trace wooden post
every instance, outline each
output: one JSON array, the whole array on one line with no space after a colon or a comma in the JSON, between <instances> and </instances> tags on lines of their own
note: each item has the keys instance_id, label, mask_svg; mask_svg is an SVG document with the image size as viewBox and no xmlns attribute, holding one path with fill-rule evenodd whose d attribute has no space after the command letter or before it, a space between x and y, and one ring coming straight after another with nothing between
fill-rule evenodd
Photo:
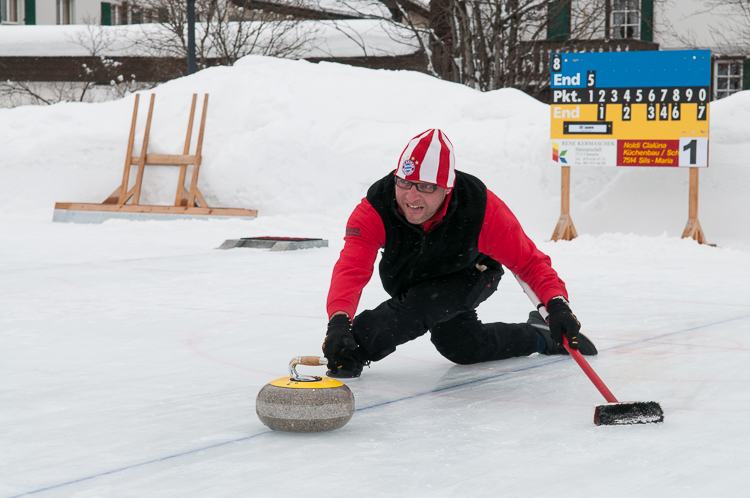
<instances>
[{"instance_id":1,"label":"wooden post","mask_svg":"<svg viewBox=\"0 0 750 498\"><path fill-rule=\"evenodd\" d=\"M177 191L174 205L177 206L187 205L187 197L185 194L186 190L184 186L187 170L187 164L183 164L180 168ZM196 106L197 100L197 94L193 94L193 96L189 119L187 134L184 148L183 155L188 155L190 146Z\"/></svg>"},{"instance_id":2,"label":"wooden post","mask_svg":"<svg viewBox=\"0 0 750 498\"><path fill-rule=\"evenodd\" d=\"M682 235L682 238L690 237L702 244L707 244L706 238L703 232L698 219L698 204L699 168L691 166L689 180L689 219Z\"/></svg>"},{"instance_id":3,"label":"wooden post","mask_svg":"<svg viewBox=\"0 0 750 498\"><path fill-rule=\"evenodd\" d=\"M562 166L561 171L561 215L552 236L551 240L555 241L560 240L572 240L578 236L570 215L569 207L570 199L570 166Z\"/></svg>"},{"instance_id":4,"label":"wooden post","mask_svg":"<svg viewBox=\"0 0 750 498\"><path fill-rule=\"evenodd\" d=\"M205 208L208 207L199 191L197 187L197 181L201 162L202 146L204 136L205 120L206 122L208 99L208 94L205 94L203 106L202 115L196 149L196 159L193 168L192 176L187 205L187 207L195 207L195 200L197 196L201 206Z\"/></svg>"},{"instance_id":5,"label":"wooden post","mask_svg":"<svg viewBox=\"0 0 750 498\"><path fill-rule=\"evenodd\" d=\"M117 204L124 205L128 198L127 196L130 170L132 162L132 152L134 141L135 132L138 109L139 101L139 94L136 94L130 133L128 142L126 159L125 163L122 183Z\"/></svg>"},{"instance_id":6,"label":"wooden post","mask_svg":"<svg viewBox=\"0 0 750 498\"><path fill-rule=\"evenodd\" d=\"M138 205L139 203L142 184L146 161L147 151L151 124L154 104L155 94L151 94L151 96L144 137L142 145L141 155L139 160L138 169L133 200L133 205Z\"/></svg>"}]
</instances>

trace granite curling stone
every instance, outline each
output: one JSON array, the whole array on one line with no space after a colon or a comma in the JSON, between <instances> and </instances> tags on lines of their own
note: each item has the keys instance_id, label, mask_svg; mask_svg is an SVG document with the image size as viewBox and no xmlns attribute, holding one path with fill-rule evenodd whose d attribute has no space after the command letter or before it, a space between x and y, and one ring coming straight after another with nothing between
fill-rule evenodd
<instances>
[{"instance_id":1,"label":"granite curling stone","mask_svg":"<svg viewBox=\"0 0 750 498\"><path fill-rule=\"evenodd\" d=\"M326 358L303 356L294 358L290 363L290 376L275 380L263 387L258 394L256 401L256 413L263 424L276 431L306 433L330 431L343 427L351 418L355 410L355 402L353 394L346 385L335 379L324 377L298 375L295 369L297 364L310 365L326 365Z\"/></svg>"}]
</instances>

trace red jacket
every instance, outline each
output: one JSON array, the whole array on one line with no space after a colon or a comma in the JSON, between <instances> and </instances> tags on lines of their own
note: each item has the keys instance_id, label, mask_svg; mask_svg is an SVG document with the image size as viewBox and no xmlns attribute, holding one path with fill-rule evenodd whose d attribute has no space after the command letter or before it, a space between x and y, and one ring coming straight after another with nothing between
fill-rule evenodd
<instances>
[{"instance_id":1,"label":"red jacket","mask_svg":"<svg viewBox=\"0 0 750 498\"><path fill-rule=\"evenodd\" d=\"M567 297L565 285L551 266L550 258L539 250L524 232L519 223L506 204L493 193L487 189L487 203L484 220L478 242L479 251L500 263L527 283L545 304L553 297L560 295ZM385 246L385 229L381 217L367 200L363 199L350 216L347 224L346 243L334 268L327 303L327 310L329 317L336 311L345 311L351 318L355 315L362 291L372 276L379 249ZM433 224L427 222L426 231Z\"/></svg>"}]
</instances>

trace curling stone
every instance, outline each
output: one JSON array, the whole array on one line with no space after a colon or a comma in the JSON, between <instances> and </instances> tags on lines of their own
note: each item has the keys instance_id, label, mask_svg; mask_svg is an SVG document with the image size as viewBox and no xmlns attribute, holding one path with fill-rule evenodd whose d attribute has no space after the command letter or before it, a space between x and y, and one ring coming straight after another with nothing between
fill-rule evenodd
<instances>
[{"instance_id":1,"label":"curling stone","mask_svg":"<svg viewBox=\"0 0 750 498\"><path fill-rule=\"evenodd\" d=\"M258 394L256 401L256 412L262 423L273 430L289 432L300 432L305 433L329 431L343 427L351 418L355 410L354 396L347 386L334 378L302 375L296 373L296 366L300 364L312 366L327 365L327 359L314 356L298 356L291 360L289 366L290 376L275 380L264 386Z\"/></svg>"}]
</instances>

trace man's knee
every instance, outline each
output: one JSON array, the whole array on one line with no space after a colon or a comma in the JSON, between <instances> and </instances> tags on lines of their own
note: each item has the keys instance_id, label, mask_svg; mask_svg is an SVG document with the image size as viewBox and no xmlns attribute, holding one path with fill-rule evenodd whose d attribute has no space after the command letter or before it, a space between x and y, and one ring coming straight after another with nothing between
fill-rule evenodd
<instances>
[{"instance_id":1,"label":"man's knee","mask_svg":"<svg viewBox=\"0 0 750 498\"><path fill-rule=\"evenodd\" d=\"M445 358L454 363L461 365L468 365L477 363L484 361L481 356L481 351L478 350L470 345L453 343L445 343L436 341L432 337L431 339L437 351Z\"/></svg>"},{"instance_id":2,"label":"man's knee","mask_svg":"<svg viewBox=\"0 0 750 498\"><path fill-rule=\"evenodd\" d=\"M484 348L476 338L476 334L481 333L482 323L476 318L476 313L472 311L461 315L452 320L439 324L431 329L431 341L439 353L448 360L461 365L473 364L483 361Z\"/></svg>"}]
</instances>

